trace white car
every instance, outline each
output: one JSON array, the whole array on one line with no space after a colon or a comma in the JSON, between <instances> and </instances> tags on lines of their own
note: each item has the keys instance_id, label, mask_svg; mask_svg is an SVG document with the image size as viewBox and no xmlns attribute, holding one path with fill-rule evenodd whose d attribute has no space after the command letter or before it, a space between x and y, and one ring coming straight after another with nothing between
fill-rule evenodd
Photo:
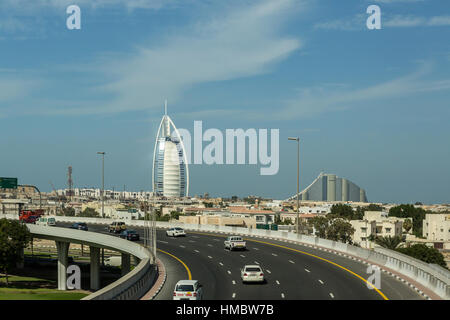
<instances>
[{"instance_id":1,"label":"white car","mask_svg":"<svg viewBox=\"0 0 450 320\"><path fill-rule=\"evenodd\" d=\"M166 235L169 236L175 237L182 236L186 236L186 235L185 231L181 228L177 227L173 228L171 228L166 231Z\"/></svg>"},{"instance_id":2,"label":"white car","mask_svg":"<svg viewBox=\"0 0 450 320\"><path fill-rule=\"evenodd\" d=\"M201 284L200 284L198 280L181 280L179 281L178 281L175 287L173 294L173 300L202 300L203 298L203 288Z\"/></svg>"},{"instance_id":3,"label":"white car","mask_svg":"<svg viewBox=\"0 0 450 320\"><path fill-rule=\"evenodd\" d=\"M258 265L245 265L241 270L241 279L243 283L246 282L265 282L264 275L262 268Z\"/></svg>"},{"instance_id":4,"label":"white car","mask_svg":"<svg viewBox=\"0 0 450 320\"><path fill-rule=\"evenodd\" d=\"M229 249L230 251L239 249L242 250L246 250L246 243L241 236L229 236L224 242L224 247L225 249Z\"/></svg>"}]
</instances>

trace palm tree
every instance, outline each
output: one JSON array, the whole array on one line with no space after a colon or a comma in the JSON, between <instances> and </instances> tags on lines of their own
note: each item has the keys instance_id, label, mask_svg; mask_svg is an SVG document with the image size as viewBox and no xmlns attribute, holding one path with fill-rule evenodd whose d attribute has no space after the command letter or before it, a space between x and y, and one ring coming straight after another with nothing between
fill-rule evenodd
<instances>
[{"instance_id":1,"label":"palm tree","mask_svg":"<svg viewBox=\"0 0 450 320\"><path fill-rule=\"evenodd\" d=\"M403 241L403 238L399 236L393 236L395 237L388 236L386 237L375 237L375 243L383 247L391 250L395 250Z\"/></svg>"}]
</instances>

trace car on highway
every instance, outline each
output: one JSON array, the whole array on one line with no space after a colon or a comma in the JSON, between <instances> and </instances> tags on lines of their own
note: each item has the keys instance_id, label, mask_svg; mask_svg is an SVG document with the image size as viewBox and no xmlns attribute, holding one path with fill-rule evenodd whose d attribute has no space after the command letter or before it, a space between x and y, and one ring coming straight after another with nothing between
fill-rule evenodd
<instances>
[{"instance_id":1,"label":"car on highway","mask_svg":"<svg viewBox=\"0 0 450 320\"><path fill-rule=\"evenodd\" d=\"M264 283L265 281L264 274L262 268L258 265L245 265L241 270L241 277L242 283L249 282L259 282Z\"/></svg>"},{"instance_id":2,"label":"car on highway","mask_svg":"<svg viewBox=\"0 0 450 320\"><path fill-rule=\"evenodd\" d=\"M119 237L125 239L132 241L138 241L140 240L140 236L139 235L135 230L125 230L120 233Z\"/></svg>"},{"instance_id":3,"label":"car on highway","mask_svg":"<svg viewBox=\"0 0 450 320\"><path fill-rule=\"evenodd\" d=\"M203 287L198 280L179 280L175 286L173 294L173 300L203 300Z\"/></svg>"},{"instance_id":4,"label":"car on highway","mask_svg":"<svg viewBox=\"0 0 450 320\"><path fill-rule=\"evenodd\" d=\"M125 230L126 230L126 226L124 222L114 222L110 224L108 228L109 232L120 233Z\"/></svg>"},{"instance_id":5,"label":"car on highway","mask_svg":"<svg viewBox=\"0 0 450 320\"><path fill-rule=\"evenodd\" d=\"M79 222L72 224L70 227L70 228L75 229L86 231L88 231L88 227L86 223L80 222Z\"/></svg>"},{"instance_id":6,"label":"car on highway","mask_svg":"<svg viewBox=\"0 0 450 320\"><path fill-rule=\"evenodd\" d=\"M184 230L182 228L178 227L173 227L175 228L171 228L166 231L166 236L178 237L179 236L186 236L186 234Z\"/></svg>"},{"instance_id":7,"label":"car on highway","mask_svg":"<svg viewBox=\"0 0 450 320\"><path fill-rule=\"evenodd\" d=\"M55 218L51 217L42 217L42 216L38 218L35 223L37 225L52 226L56 226L56 222Z\"/></svg>"},{"instance_id":8,"label":"car on highway","mask_svg":"<svg viewBox=\"0 0 450 320\"><path fill-rule=\"evenodd\" d=\"M225 249L229 249L230 251L238 249L242 250L246 250L246 243L241 236L230 236L224 241L224 245Z\"/></svg>"}]
</instances>

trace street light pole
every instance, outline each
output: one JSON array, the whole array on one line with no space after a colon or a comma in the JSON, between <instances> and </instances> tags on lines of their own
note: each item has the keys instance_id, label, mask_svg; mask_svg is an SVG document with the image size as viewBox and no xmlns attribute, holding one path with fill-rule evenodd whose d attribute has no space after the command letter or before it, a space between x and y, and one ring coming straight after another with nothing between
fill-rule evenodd
<instances>
[{"instance_id":1,"label":"street light pole","mask_svg":"<svg viewBox=\"0 0 450 320\"><path fill-rule=\"evenodd\" d=\"M104 158L105 152L98 152L96 153L102 155L102 218L106 217L104 215Z\"/></svg>"},{"instance_id":2,"label":"street light pole","mask_svg":"<svg viewBox=\"0 0 450 320\"><path fill-rule=\"evenodd\" d=\"M300 156L299 145L299 141L300 141L299 137L294 138L290 137L289 136L288 140L295 141L297 141L297 183L297 211L296 228L296 232L298 235L299 231L299 191L300 193L299 186L299 160Z\"/></svg>"}]
</instances>

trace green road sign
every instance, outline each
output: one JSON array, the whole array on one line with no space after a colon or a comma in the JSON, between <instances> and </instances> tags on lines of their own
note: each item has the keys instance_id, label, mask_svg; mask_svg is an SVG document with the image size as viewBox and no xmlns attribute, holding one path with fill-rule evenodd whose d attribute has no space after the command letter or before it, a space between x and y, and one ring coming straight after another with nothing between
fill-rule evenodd
<instances>
[{"instance_id":1,"label":"green road sign","mask_svg":"<svg viewBox=\"0 0 450 320\"><path fill-rule=\"evenodd\" d=\"M0 189L17 189L18 181L18 179L16 178L10 178L0 177Z\"/></svg>"}]
</instances>

